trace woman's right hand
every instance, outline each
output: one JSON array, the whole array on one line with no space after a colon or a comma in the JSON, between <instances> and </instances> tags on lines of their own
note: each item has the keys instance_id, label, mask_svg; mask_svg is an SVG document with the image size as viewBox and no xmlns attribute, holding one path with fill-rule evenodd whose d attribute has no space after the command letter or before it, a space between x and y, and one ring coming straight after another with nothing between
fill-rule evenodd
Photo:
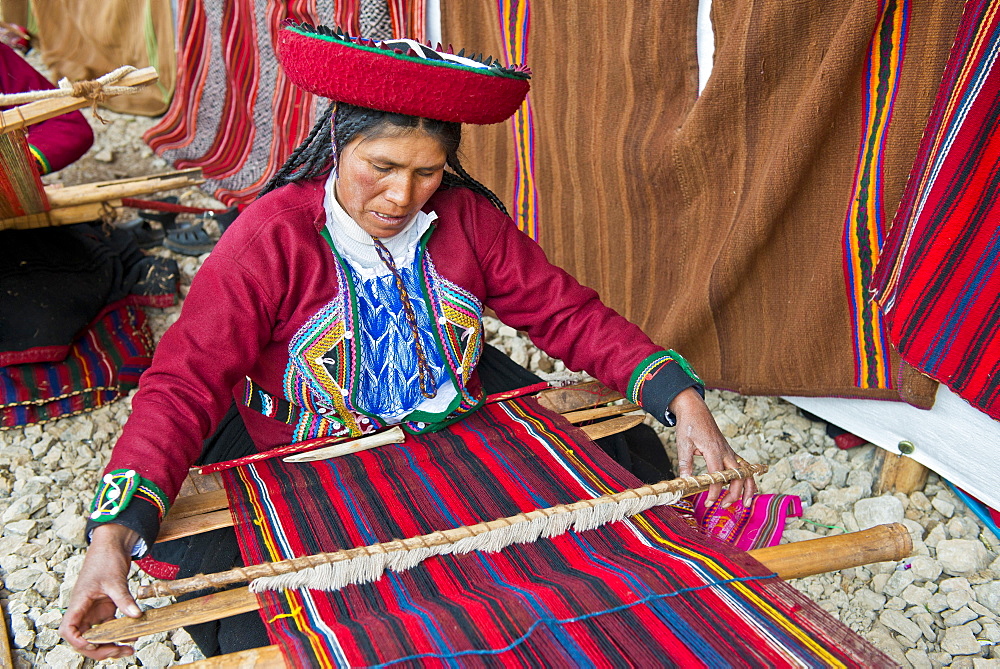
<instances>
[{"instance_id":1,"label":"woman's right hand","mask_svg":"<svg viewBox=\"0 0 1000 669\"><path fill-rule=\"evenodd\" d=\"M128 589L127 580L131 563L131 551L138 538L138 533L121 525L107 524L94 528L90 545L59 629L61 636L76 650L87 657L96 660L129 656L134 653L133 647L116 644L92 644L81 636L92 627L113 618L117 609L134 618L140 617L142 613Z\"/></svg>"}]
</instances>

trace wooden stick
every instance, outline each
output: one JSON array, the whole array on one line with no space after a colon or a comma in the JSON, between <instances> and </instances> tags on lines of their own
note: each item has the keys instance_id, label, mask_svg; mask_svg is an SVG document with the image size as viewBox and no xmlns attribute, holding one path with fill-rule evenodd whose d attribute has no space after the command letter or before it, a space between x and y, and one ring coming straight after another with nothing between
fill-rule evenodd
<instances>
[{"instance_id":1,"label":"wooden stick","mask_svg":"<svg viewBox=\"0 0 1000 669\"><path fill-rule=\"evenodd\" d=\"M391 429L354 440L335 444L322 448L284 457L282 462L295 463L314 462L359 452L385 445L405 442L406 436L401 427L396 426Z\"/></svg>"},{"instance_id":2,"label":"wooden stick","mask_svg":"<svg viewBox=\"0 0 1000 669\"><path fill-rule=\"evenodd\" d=\"M140 589L139 597L174 596L205 589L216 589L237 583L251 581L257 578L290 573L325 564L341 562L375 553L395 552L454 543L466 538L551 516L571 513L605 504L669 493L679 493L686 496L708 489L711 485L729 482L738 478L745 478L767 471L767 466L754 464L734 469L664 481L597 497L535 510L507 517L430 533L414 537L332 552L237 568L227 571L171 581L159 581Z\"/></svg>"},{"instance_id":3,"label":"wooden stick","mask_svg":"<svg viewBox=\"0 0 1000 669\"><path fill-rule=\"evenodd\" d=\"M237 652L205 659L185 665L195 669L286 669L287 666L282 648L276 644L264 647Z\"/></svg>"},{"instance_id":4,"label":"wooden stick","mask_svg":"<svg viewBox=\"0 0 1000 669\"><path fill-rule=\"evenodd\" d=\"M167 518L175 520L199 515L228 508L228 498L225 490L221 489L199 494L189 495L184 497L178 496L169 511Z\"/></svg>"},{"instance_id":5,"label":"wooden stick","mask_svg":"<svg viewBox=\"0 0 1000 669\"><path fill-rule=\"evenodd\" d=\"M72 200L92 200L92 201L56 207L44 212L0 219L0 229L29 229L72 224L100 219L109 208L113 209L122 207L122 199L114 194L123 191L133 194L145 194L197 185L203 183L199 169L193 169L156 176L124 180L121 186L101 186L99 190L71 192L65 199L61 191L69 191L75 189L87 189L92 185L62 188L46 188L48 198ZM117 182L103 182L111 185Z\"/></svg>"},{"instance_id":6,"label":"wooden stick","mask_svg":"<svg viewBox=\"0 0 1000 669\"><path fill-rule=\"evenodd\" d=\"M184 626L207 622L259 609L256 597L246 588L238 588L208 595L195 599L145 611L140 618L120 617L92 628L83 636L94 643L118 643L142 636L175 629Z\"/></svg>"},{"instance_id":7,"label":"wooden stick","mask_svg":"<svg viewBox=\"0 0 1000 669\"><path fill-rule=\"evenodd\" d=\"M581 428L587 435L590 439L595 440L622 432L638 425L644 421L644 416L638 416L631 415L613 418L599 423L595 423Z\"/></svg>"},{"instance_id":8,"label":"wooden stick","mask_svg":"<svg viewBox=\"0 0 1000 669\"><path fill-rule=\"evenodd\" d=\"M905 526L895 524L886 526L878 526L869 530L830 537L826 537L750 551L749 555L784 579L796 578L889 560L899 560L907 557L912 549ZM83 635L93 643L119 643L141 635L168 631L197 621L185 619L189 615L198 615L197 622L215 620L258 608L256 598L247 587L235 589L146 611L141 619L118 618L96 626ZM145 626L139 631L135 625L140 621L145 621ZM224 594L230 594L228 600L217 599ZM866 558L869 562L857 562Z\"/></svg>"},{"instance_id":9,"label":"wooden stick","mask_svg":"<svg viewBox=\"0 0 1000 669\"><path fill-rule=\"evenodd\" d=\"M544 407L557 413L563 413L593 407L623 398L620 394L608 388L599 382L593 381L540 392L538 396L539 403Z\"/></svg>"},{"instance_id":10,"label":"wooden stick","mask_svg":"<svg viewBox=\"0 0 1000 669\"><path fill-rule=\"evenodd\" d=\"M874 527L866 530L749 551L752 556L784 579L791 579L880 562L900 560L910 555L912 551L912 539L906 527L899 522Z\"/></svg>"},{"instance_id":11,"label":"wooden stick","mask_svg":"<svg viewBox=\"0 0 1000 669\"><path fill-rule=\"evenodd\" d=\"M122 179L63 187L45 187L46 195L52 208L68 207L120 199L146 193L203 184L202 171L199 167L147 176Z\"/></svg>"},{"instance_id":12,"label":"wooden stick","mask_svg":"<svg viewBox=\"0 0 1000 669\"><path fill-rule=\"evenodd\" d=\"M64 97L36 101L8 109L0 113L0 132L6 132L32 125L56 116L83 108L93 103L89 99L77 97ZM114 86L144 86L157 81L158 77L155 68L147 67L130 73L114 84Z\"/></svg>"},{"instance_id":13,"label":"wooden stick","mask_svg":"<svg viewBox=\"0 0 1000 669\"><path fill-rule=\"evenodd\" d=\"M613 405L565 413L563 417L573 424L577 424L591 420L599 419L642 410L640 406L627 402L620 405Z\"/></svg>"},{"instance_id":14,"label":"wooden stick","mask_svg":"<svg viewBox=\"0 0 1000 669\"><path fill-rule=\"evenodd\" d=\"M165 517L155 543L160 543L188 536L199 534L226 527L230 527L234 524L231 512L228 507L221 510L180 518Z\"/></svg>"},{"instance_id":15,"label":"wooden stick","mask_svg":"<svg viewBox=\"0 0 1000 669\"><path fill-rule=\"evenodd\" d=\"M11 648L11 641L9 631L10 627L7 616L4 612L0 611L0 639L0 667L13 669L14 666Z\"/></svg>"},{"instance_id":16,"label":"wooden stick","mask_svg":"<svg viewBox=\"0 0 1000 669\"><path fill-rule=\"evenodd\" d=\"M923 465L904 455L898 455L883 449L877 449L874 470L875 484L873 488L873 495L900 492L908 494L924 488L930 471Z\"/></svg>"}]
</instances>

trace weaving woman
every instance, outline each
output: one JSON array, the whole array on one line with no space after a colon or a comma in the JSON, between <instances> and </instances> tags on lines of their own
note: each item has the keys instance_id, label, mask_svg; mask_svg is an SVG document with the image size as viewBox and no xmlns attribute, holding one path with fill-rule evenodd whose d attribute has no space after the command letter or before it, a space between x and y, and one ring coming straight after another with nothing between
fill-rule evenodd
<instances>
[{"instance_id":1,"label":"weaving woman","mask_svg":"<svg viewBox=\"0 0 1000 669\"><path fill-rule=\"evenodd\" d=\"M527 332L541 349L622 392L667 424L676 423L681 476L690 474L695 454L703 455L710 471L737 466L737 458L719 431L702 397L700 382L680 355L653 344L637 327L601 303L597 294L547 262L541 248L516 228L497 197L465 172L458 159L462 122L497 123L512 115L529 90L525 70L436 52L416 44L363 42L308 25L283 28L277 53L287 75L297 84L334 102L266 190L229 229L196 276L179 320L165 335L133 401L133 412L114 450L90 514L90 547L60 631L75 648L95 659L132 654L129 647L87 645L80 634L120 609L128 616L140 615L126 585L130 557L145 557L157 534L160 521L192 463L221 460L321 436L361 435L395 423L416 434L443 429L481 407L485 391L497 387L480 359L484 348L481 315L488 306L508 325ZM749 499L756 490L752 481L733 483L725 500ZM253 643L247 639L204 650L230 652ZM247 638L260 617L245 620L234 633Z\"/></svg>"}]
</instances>

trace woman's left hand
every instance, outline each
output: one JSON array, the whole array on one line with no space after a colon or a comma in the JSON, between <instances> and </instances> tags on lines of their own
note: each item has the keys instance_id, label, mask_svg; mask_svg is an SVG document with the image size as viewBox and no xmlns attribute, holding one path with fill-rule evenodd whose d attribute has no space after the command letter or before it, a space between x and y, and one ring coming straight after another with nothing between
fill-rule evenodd
<instances>
[{"instance_id":1,"label":"woman's left hand","mask_svg":"<svg viewBox=\"0 0 1000 669\"><path fill-rule=\"evenodd\" d=\"M746 462L741 462L719 429L709 409L700 395L694 388L688 388L677 395L670 404L670 410L676 417L676 439L679 464L679 476L692 476L695 454L704 457L709 473L734 468ZM748 506L756 492L756 483L752 478L732 480L723 501L725 507L742 498L744 506ZM721 493L722 485L717 484L710 487L706 505L714 503Z\"/></svg>"}]
</instances>

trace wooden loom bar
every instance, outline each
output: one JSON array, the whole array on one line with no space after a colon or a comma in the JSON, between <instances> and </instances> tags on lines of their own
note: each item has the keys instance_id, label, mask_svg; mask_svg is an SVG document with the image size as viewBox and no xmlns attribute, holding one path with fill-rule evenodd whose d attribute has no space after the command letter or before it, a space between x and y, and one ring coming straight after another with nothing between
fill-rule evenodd
<instances>
[{"instance_id":1,"label":"wooden loom bar","mask_svg":"<svg viewBox=\"0 0 1000 669\"><path fill-rule=\"evenodd\" d=\"M8 109L0 113L0 132L5 132L26 127L60 115L66 113L77 110L92 104L89 99L78 97L62 97L36 101ZM158 77L156 70L150 66L127 74L123 78L111 85L119 87L132 86L144 86L157 81Z\"/></svg>"},{"instance_id":2,"label":"wooden loom bar","mask_svg":"<svg viewBox=\"0 0 1000 669\"><path fill-rule=\"evenodd\" d=\"M225 496L217 493L213 497L203 500L181 501L202 495L179 496L174 506L163 520L156 542L159 543L233 525L233 520L228 511L221 511L229 507ZM593 440L629 429L643 422L643 416L623 416L580 428ZM182 510L178 513L175 508L182 503ZM200 511L189 511L189 509L205 509Z\"/></svg>"},{"instance_id":3,"label":"wooden loom bar","mask_svg":"<svg viewBox=\"0 0 1000 669\"><path fill-rule=\"evenodd\" d=\"M64 225L97 220L110 208L123 207L121 198L198 185L204 182L200 168L186 170L139 178L62 188L47 187L45 192L53 209L44 212L0 219L0 229L26 229ZM53 200L63 203L78 202L74 204L53 205ZM60 191L74 191L67 195Z\"/></svg>"},{"instance_id":4,"label":"wooden loom bar","mask_svg":"<svg viewBox=\"0 0 1000 669\"><path fill-rule=\"evenodd\" d=\"M560 414L596 406L621 399L620 394L597 381L592 381L543 391L538 394L537 399L543 407Z\"/></svg>"},{"instance_id":5,"label":"wooden loom bar","mask_svg":"<svg viewBox=\"0 0 1000 669\"><path fill-rule=\"evenodd\" d=\"M868 530L830 537L826 537L750 551L749 554L781 578L790 579L879 562L900 560L908 556L913 547L905 526L898 524L877 526ZM169 631L180 626L219 619L259 608L255 597L246 586L146 611L140 619L118 618L96 626L83 635L92 643L119 643L143 635Z\"/></svg>"},{"instance_id":6,"label":"wooden loom bar","mask_svg":"<svg viewBox=\"0 0 1000 669\"><path fill-rule=\"evenodd\" d=\"M753 557L767 566L784 579L790 579L832 571L831 564L836 564L836 570L865 565L888 560L898 560L908 556L912 550L912 539L906 527L900 523L875 526L867 530L796 543L758 549L750 552ZM807 550L813 541L822 541L823 545L815 544L815 550ZM789 551L786 546L801 546L801 550Z\"/></svg>"},{"instance_id":7,"label":"wooden loom bar","mask_svg":"<svg viewBox=\"0 0 1000 669\"><path fill-rule=\"evenodd\" d=\"M46 187L46 194L52 208L68 207L87 204L100 203L152 192L196 185L204 182L201 168L186 169L147 176L122 179L63 187Z\"/></svg>"},{"instance_id":8,"label":"wooden loom bar","mask_svg":"<svg viewBox=\"0 0 1000 669\"><path fill-rule=\"evenodd\" d=\"M205 659L185 665L193 669L286 669L287 665L282 648L276 644L259 648L251 649Z\"/></svg>"},{"instance_id":9,"label":"wooden loom bar","mask_svg":"<svg viewBox=\"0 0 1000 669\"><path fill-rule=\"evenodd\" d=\"M218 588L263 577L289 573L324 564L340 562L377 553L396 552L449 544L492 531L557 515L564 515L601 505L664 494L692 495L707 489L714 484L726 483L738 478L745 478L768 471L765 465L752 464L708 474L674 479L602 496L530 511L499 519L434 532L414 537L322 554L289 559L278 562L240 567L224 572L197 576L168 582L161 581L140 589L139 598L178 595L209 588Z\"/></svg>"},{"instance_id":10,"label":"wooden loom bar","mask_svg":"<svg viewBox=\"0 0 1000 669\"><path fill-rule=\"evenodd\" d=\"M7 667L13 668L14 666L11 648L11 639L9 634L10 624L5 612L0 611L0 639L0 667L6 668Z\"/></svg>"}]
</instances>

